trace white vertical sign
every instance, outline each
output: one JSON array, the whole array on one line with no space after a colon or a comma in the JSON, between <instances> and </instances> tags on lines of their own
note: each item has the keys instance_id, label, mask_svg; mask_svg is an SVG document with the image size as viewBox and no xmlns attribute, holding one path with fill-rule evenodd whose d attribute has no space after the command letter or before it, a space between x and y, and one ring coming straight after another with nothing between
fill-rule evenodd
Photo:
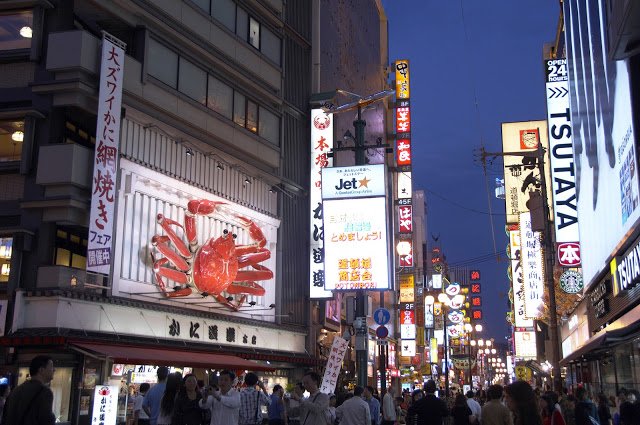
<instances>
[{"instance_id":1,"label":"white vertical sign","mask_svg":"<svg viewBox=\"0 0 640 425\"><path fill-rule=\"evenodd\" d=\"M321 169L333 166L333 159L328 155L333 146L334 139L333 130L333 114L327 114L321 109L311 109L311 152L310 163L311 181L309 198L310 200L310 299L324 298L331 298L332 292L324 290L325 280L324 260L325 252L323 221L322 190Z\"/></svg>"},{"instance_id":2,"label":"white vertical sign","mask_svg":"<svg viewBox=\"0 0 640 425\"><path fill-rule=\"evenodd\" d=\"M338 336L335 336L333 342L330 352L328 356L328 360L320 389L320 392L327 394L334 392L337 384L338 377L340 373L342 362L348 347L348 341Z\"/></svg>"},{"instance_id":3,"label":"white vertical sign","mask_svg":"<svg viewBox=\"0 0 640 425\"><path fill-rule=\"evenodd\" d=\"M102 41L102 51L96 133L96 143L94 159L94 165L87 256L87 271L105 274L109 274L112 257L113 228L118 169L121 109L122 92L125 54L122 43L105 34Z\"/></svg>"},{"instance_id":4,"label":"white vertical sign","mask_svg":"<svg viewBox=\"0 0 640 425\"><path fill-rule=\"evenodd\" d=\"M532 231L531 219L530 212L520 213L520 228L521 258L524 277L525 310L527 318L536 319L541 316L541 309L543 305L544 279L543 275L542 254L542 249L540 241L540 233Z\"/></svg>"},{"instance_id":5,"label":"white vertical sign","mask_svg":"<svg viewBox=\"0 0 640 425\"><path fill-rule=\"evenodd\" d=\"M576 171L573 154L573 144L567 62L565 58L546 60L546 90L549 137L549 147L552 181L554 220L557 243L570 242L578 242L579 238L576 191Z\"/></svg>"},{"instance_id":6,"label":"white vertical sign","mask_svg":"<svg viewBox=\"0 0 640 425\"><path fill-rule=\"evenodd\" d=\"M510 242L511 265L514 308L515 327L520 328L533 326L533 320L526 317L525 310L525 301L524 278L522 256L522 251L520 241L520 230L509 230Z\"/></svg>"},{"instance_id":7,"label":"white vertical sign","mask_svg":"<svg viewBox=\"0 0 640 425\"><path fill-rule=\"evenodd\" d=\"M112 425L116 425L117 414L119 387L112 385L96 385L94 392L94 398L91 424Z\"/></svg>"}]
</instances>

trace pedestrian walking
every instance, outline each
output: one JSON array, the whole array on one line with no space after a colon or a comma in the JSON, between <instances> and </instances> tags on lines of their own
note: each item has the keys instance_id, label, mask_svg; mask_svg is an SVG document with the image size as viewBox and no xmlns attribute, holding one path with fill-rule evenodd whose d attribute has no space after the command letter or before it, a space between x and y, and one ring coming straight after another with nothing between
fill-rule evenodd
<instances>
[{"instance_id":1,"label":"pedestrian walking","mask_svg":"<svg viewBox=\"0 0 640 425\"><path fill-rule=\"evenodd\" d=\"M371 425L380 425L380 403L374 396L374 390L372 386L368 386L364 388L363 398L369 406L371 418Z\"/></svg>"},{"instance_id":2,"label":"pedestrian walking","mask_svg":"<svg viewBox=\"0 0 640 425\"><path fill-rule=\"evenodd\" d=\"M177 398L182 386L182 378L180 373L172 373L167 377L165 389L161 399L159 413L157 419L157 425L171 425L174 417Z\"/></svg>"},{"instance_id":3,"label":"pedestrian walking","mask_svg":"<svg viewBox=\"0 0 640 425\"><path fill-rule=\"evenodd\" d=\"M5 404L8 397L10 393L10 388L8 384L0 384L0 423L2 423L2 420L4 409Z\"/></svg>"},{"instance_id":4,"label":"pedestrian walking","mask_svg":"<svg viewBox=\"0 0 640 425\"><path fill-rule=\"evenodd\" d=\"M612 415L611 414L609 404L609 400L605 394L601 393L598 396L598 404L597 408L600 424L601 425L613 425Z\"/></svg>"},{"instance_id":5,"label":"pedestrian walking","mask_svg":"<svg viewBox=\"0 0 640 425\"><path fill-rule=\"evenodd\" d=\"M142 407L144 411L149 418L150 425L157 425L157 420L160 413L160 404L166 387L166 383L169 373L169 368L162 366L157 369L157 383L152 387L150 389L145 396Z\"/></svg>"},{"instance_id":6,"label":"pedestrian walking","mask_svg":"<svg viewBox=\"0 0 640 425\"><path fill-rule=\"evenodd\" d=\"M197 378L192 374L187 374L183 379L182 385L175 402L172 425L202 425L203 421L204 413L199 405L202 399L202 396L197 387Z\"/></svg>"},{"instance_id":7,"label":"pedestrian walking","mask_svg":"<svg viewBox=\"0 0 640 425\"><path fill-rule=\"evenodd\" d=\"M549 391L541 396L541 414L543 421L543 425L566 425L564 418L560 410L560 406L558 404L558 398L556 392Z\"/></svg>"},{"instance_id":8,"label":"pedestrian walking","mask_svg":"<svg viewBox=\"0 0 640 425\"><path fill-rule=\"evenodd\" d=\"M53 403L53 394L48 386L53 378L55 370L52 358L44 355L38 355L31 361L29 369L30 379L25 382L12 391L7 400L4 409L2 423L9 425L53 425L55 422L55 416L52 409Z\"/></svg>"},{"instance_id":9,"label":"pedestrian walking","mask_svg":"<svg viewBox=\"0 0 640 425\"><path fill-rule=\"evenodd\" d=\"M467 398L464 394L460 393L455 397L454 405L451 411L451 416L453 417L453 421L454 425L469 425L474 422L475 422L476 418L473 413L467 402Z\"/></svg>"},{"instance_id":10,"label":"pedestrian walking","mask_svg":"<svg viewBox=\"0 0 640 425\"><path fill-rule=\"evenodd\" d=\"M425 396L415 401L408 409L408 416L417 416L417 425L443 425L443 419L449 415L449 411L445 402L435 396L436 386L435 382L433 380L429 380L424 384Z\"/></svg>"},{"instance_id":11,"label":"pedestrian walking","mask_svg":"<svg viewBox=\"0 0 640 425\"><path fill-rule=\"evenodd\" d=\"M505 401L514 418L514 425L542 425L542 421L537 403L535 394L531 386L526 381L517 381L505 387Z\"/></svg>"},{"instance_id":12,"label":"pedestrian walking","mask_svg":"<svg viewBox=\"0 0 640 425\"><path fill-rule=\"evenodd\" d=\"M142 408L142 405L144 401L144 397L150 388L150 384L145 382L140 385L139 391L134 400L134 421L133 425L149 425L149 417L146 413Z\"/></svg>"},{"instance_id":13,"label":"pedestrian walking","mask_svg":"<svg viewBox=\"0 0 640 425\"><path fill-rule=\"evenodd\" d=\"M276 384L273 389L271 397L271 402L268 408L268 415L269 425L284 425L285 421L285 407L283 398L284 394L284 390L282 386L278 384Z\"/></svg>"},{"instance_id":14,"label":"pedestrian walking","mask_svg":"<svg viewBox=\"0 0 640 425\"><path fill-rule=\"evenodd\" d=\"M292 394L288 394L285 399L285 403L286 413L288 420L288 425L300 425L299 410L300 404L299 400L303 398L304 388L302 382L297 382L294 387Z\"/></svg>"},{"instance_id":15,"label":"pedestrian walking","mask_svg":"<svg viewBox=\"0 0 640 425\"><path fill-rule=\"evenodd\" d=\"M307 372L304 376L302 382L304 389L310 393L309 398L302 398L296 393L292 394L292 399L299 401L300 405L292 410L292 415L300 417L300 425L326 425L327 421L329 402L329 395L319 392L319 387L321 379L317 373L313 372Z\"/></svg>"},{"instance_id":16,"label":"pedestrian walking","mask_svg":"<svg viewBox=\"0 0 640 425\"><path fill-rule=\"evenodd\" d=\"M481 421L481 410L482 408L479 402L474 398L475 394L471 389L466 394L467 401L466 399L467 404L471 410L473 415L476 417L473 423L479 424Z\"/></svg>"},{"instance_id":17,"label":"pedestrian walking","mask_svg":"<svg viewBox=\"0 0 640 425\"><path fill-rule=\"evenodd\" d=\"M364 388L360 386L356 386L354 389L354 396L346 401L336 409L336 416L340 425L371 425L372 421L371 417L370 406L363 398Z\"/></svg>"},{"instance_id":18,"label":"pedestrian walking","mask_svg":"<svg viewBox=\"0 0 640 425\"><path fill-rule=\"evenodd\" d=\"M218 387L209 386L206 391L207 396L205 400L201 400L199 404L200 408L210 411L210 425L237 425L239 421L240 399L240 395L232 386L235 378L235 374L228 370L222 370L218 378Z\"/></svg>"},{"instance_id":19,"label":"pedestrian walking","mask_svg":"<svg viewBox=\"0 0 640 425\"><path fill-rule=\"evenodd\" d=\"M513 425L511 414L509 410L501 401L503 393L503 386L497 385L491 385L486 392L487 399L481 409L481 425Z\"/></svg>"},{"instance_id":20,"label":"pedestrian walking","mask_svg":"<svg viewBox=\"0 0 640 425\"><path fill-rule=\"evenodd\" d=\"M250 372L245 375L244 381L246 386L240 393L240 398L239 425L258 425L262 424L262 415L261 406L270 406L271 400L262 382L255 373Z\"/></svg>"},{"instance_id":21,"label":"pedestrian walking","mask_svg":"<svg viewBox=\"0 0 640 425\"><path fill-rule=\"evenodd\" d=\"M575 409L575 419L576 425L600 425L597 408L593 402L588 397L587 391L583 386L576 389L576 395L577 401ZM631 422L633 425L635 422Z\"/></svg>"},{"instance_id":22,"label":"pedestrian walking","mask_svg":"<svg viewBox=\"0 0 640 425\"><path fill-rule=\"evenodd\" d=\"M389 387L383 398L382 405L382 425L394 425L397 419L396 406L395 408L394 393L392 387Z\"/></svg>"}]
</instances>

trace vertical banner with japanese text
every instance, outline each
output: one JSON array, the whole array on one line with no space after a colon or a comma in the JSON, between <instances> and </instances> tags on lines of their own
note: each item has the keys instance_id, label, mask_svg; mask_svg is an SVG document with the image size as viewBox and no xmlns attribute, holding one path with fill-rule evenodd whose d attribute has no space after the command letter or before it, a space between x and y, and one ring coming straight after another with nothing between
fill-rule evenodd
<instances>
[{"instance_id":1,"label":"vertical banner with japanese text","mask_svg":"<svg viewBox=\"0 0 640 425\"><path fill-rule=\"evenodd\" d=\"M97 385L94 389L94 397L91 424L115 425L117 420L118 406L119 387L115 385Z\"/></svg>"},{"instance_id":2,"label":"vertical banner with japanese text","mask_svg":"<svg viewBox=\"0 0 640 425\"><path fill-rule=\"evenodd\" d=\"M348 347L348 341L338 336L335 336L333 342L330 353L328 355L328 359L323 378L320 388L320 392L327 394L334 392L337 384L338 377L340 373L342 362Z\"/></svg>"},{"instance_id":3,"label":"vertical banner with japanese text","mask_svg":"<svg viewBox=\"0 0 640 425\"><path fill-rule=\"evenodd\" d=\"M96 133L96 143L94 159L92 192L86 266L87 271L96 273L109 274L112 261L113 230L115 215L115 193L117 186L121 108L125 53L123 43L105 33L102 42L102 49Z\"/></svg>"},{"instance_id":4,"label":"vertical banner with japanese text","mask_svg":"<svg viewBox=\"0 0 640 425\"><path fill-rule=\"evenodd\" d=\"M526 318L537 319L542 316L544 285L543 263L542 248L540 240L540 233L533 231L531 221L531 216L530 212L520 213L520 235L521 257L521 263L524 281L525 313Z\"/></svg>"},{"instance_id":5,"label":"vertical banner with japanese text","mask_svg":"<svg viewBox=\"0 0 640 425\"><path fill-rule=\"evenodd\" d=\"M311 156L310 161L311 183L309 191L310 205L310 233L310 299L331 298L332 292L324 290L325 280L324 259L325 253L323 217L321 169L333 166L333 159L328 155L333 146L334 137L333 130L333 114L327 114L321 109L311 109Z\"/></svg>"}]
</instances>

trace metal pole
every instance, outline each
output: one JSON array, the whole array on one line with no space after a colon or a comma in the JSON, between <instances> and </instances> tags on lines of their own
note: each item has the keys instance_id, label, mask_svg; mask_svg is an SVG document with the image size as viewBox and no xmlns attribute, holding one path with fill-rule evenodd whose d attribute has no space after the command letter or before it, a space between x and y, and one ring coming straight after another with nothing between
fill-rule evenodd
<instances>
[{"instance_id":1,"label":"metal pole","mask_svg":"<svg viewBox=\"0 0 640 425\"><path fill-rule=\"evenodd\" d=\"M472 349L471 344L471 338L473 331L470 331L468 337L468 366L469 386L471 390L472 388L472 374L471 353Z\"/></svg>"},{"instance_id":2,"label":"metal pole","mask_svg":"<svg viewBox=\"0 0 640 425\"><path fill-rule=\"evenodd\" d=\"M387 380L386 378L387 358L386 351L389 347L386 345L380 345L379 358L379 366L380 380L381 394L382 398L386 393L387 386L386 384ZM384 302L384 293L380 291L380 307L384 308L385 303Z\"/></svg>"},{"instance_id":3,"label":"metal pole","mask_svg":"<svg viewBox=\"0 0 640 425\"><path fill-rule=\"evenodd\" d=\"M356 295L355 316L360 319L361 326L356 331L356 367L357 381L358 385L364 387L367 385L368 345L368 328L366 318L366 299L364 290L357 290ZM366 122L361 119L361 107L358 105L358 119L353 122L355 133L355 165L365 165L364 133L364 129Z\"/></svg>"},{"instance_id":4,"label":"metal pole","mask_svg":"<svg viewBox=\"0 0 640 425\"><path fill-rule=\"evenodd\" d=\"M561 388L561 376L559 363L560 357L557 317L557 311L555 293L555 285L553 272L554 266L554 258L555 250L553 244L552 233L549 227L550 212L548 203L546 181L546 177L544 167L544 148L540 142L537 149L538 159L538 167L540 175L541 191L543 206L544 220L544 244L546 249L544 250L546 266L545 269L545 278L549 295L549 327L551 343L552 359L552 371L553 375L552 386L553 390L560 392Z\"/></svg>"},{"instance_id":5,"label":"metal pole","mask_svg":"<svg viewBox=\"0 0 640 425\"><path fill-rule=\"evenodd\" d=\"M445 397L449 398L449 379L448 356L448 344L447 321L447 311L448 307L445 307L445 303L442 303L443 307L442 309L443 313L444 337L444 348L445 370Z\"/></svg>"}]
</instances>

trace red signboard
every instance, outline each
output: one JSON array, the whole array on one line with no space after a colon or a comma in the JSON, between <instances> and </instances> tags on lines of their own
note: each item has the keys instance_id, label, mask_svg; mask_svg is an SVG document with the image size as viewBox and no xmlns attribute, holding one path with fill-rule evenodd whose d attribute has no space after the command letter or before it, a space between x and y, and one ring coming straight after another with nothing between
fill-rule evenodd
<instances>
[{"instance_id":1,"label":"red signboard","mask_svg":"<svg viewBox=\"0 0 640 425\"><path fill-rule=\"evenodd\" d=\"M480 280L481 276L481 274L479 270L471 270L470 275L470 280L472 281L476 281Z\"/></svg>"},{"instance_id":2,"label":"red signboard","mask_svg":"<svg viewBox=\"0 0 640 425\"><path fill-rule=\"evenodd\" d=\"M410 108L408 107L397 107L396 110L396 133L400 134L401 133L408 133L411 131Z\"/></svg>"},{"instance_id":3,"label":"red signboard","mask_svg":"<svg viewBox=\"0 0 640 425\"><path fill-rule=\"evenodd\" d=\"M474 307L480 307L482 304L481 297L479 296L472 296L471 299L471 305Z\"/></svg>"},{"instance_id":4,"label":"red signboard","mask_svg":"<svg viewBox=\"0 0 640 425\"><path fill-rule=\"evenodd\" d=\"M412 208L411 204L406 206L398 206L398 213L399 233L412 233Z\"/></svg>"},{"instance_id":5,"label":"red signboard","mask_svg":"<svg viewBox=\"0 0 640 425\"><path fill-rule=\"evenodd\" d=\"M560 266L571 267L576 267L581 265L580 244L575 242L566 242L557 244L557 255Z\"/></svg>"},{"instance_id":6,"label":"red signboard","mask_svg":"<svg viewBox=\"0 0 640 425\"><path fill-rule=\"evenodd\" d=\"M474 320L482 320L483 316L482 314L482 310L478 309L472 309L471 312L471 318Z\"/></svg>"},{"instance_id":7,"label":"red signboard","mask_svg":"<svg viewBox=\"0 0 640 425\"><path fill-rule=\"evenodd\" d=\"M404 139L400 138L402 139L397 139L396 143L397 161L397 166L406 166L411 165L411 143L410 139Z\"/></svg>"},{"instance_id":8,"label":"red signboard","mask_svg":"<svg viewBox=\"0 0 640 425\"><path fill-rule=\"evenodd\" d=\"M415 311L413 310L402 310L404 311L400 311L400 324L404 325L415 324Z\"/></svg>"},{"instance_id":9,"label":"red signboard","mask_svg":"<svg viewBox=\"0 0 640 425\"><path fill-rule=\"evenodd\" d=\"M477 294L481 293L481 284L479 283L472 283L471 286L471 293Z\"/></svg>"},{"instance_id":10,"label":"red signboard","mask_svg":"<svg viewBox=\"0 0 640 425\"><path fill-rule=\"evenodd\" d=\"M408 255L399 256L399 263L398 263L400 267L413 267L414 263L413 256L413 248L411 243L411 249Z\"/></svg>"}]
</instances>

